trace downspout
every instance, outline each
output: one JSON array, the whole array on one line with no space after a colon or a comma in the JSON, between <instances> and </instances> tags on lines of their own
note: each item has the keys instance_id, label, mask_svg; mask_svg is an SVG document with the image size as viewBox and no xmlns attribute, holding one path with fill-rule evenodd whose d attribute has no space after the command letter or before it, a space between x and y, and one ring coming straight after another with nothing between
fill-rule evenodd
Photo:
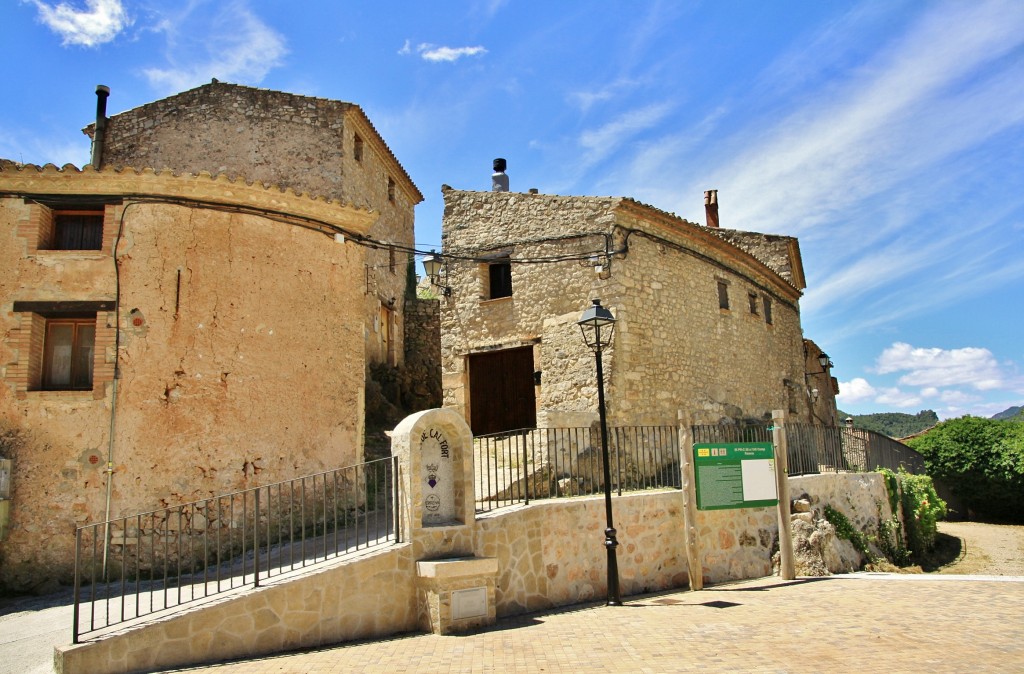
<instances>
[{"instance_id":1,"label":"downspout","mask_svg":"<svg viewBox=\"0 0 1024 674\"><path fill-rule=\"evenodd\" d=\"M125 215L128 204L122 207L117 235L113 244L112 253L115 275L115 294L114 317L115 338L114 349L114 371L111 386L112 391L107 463L105 472L107 473L104 524L104 538L102 572L105 580L107 572L110 535L110 521L112 498L112 488L114 472L114 458L118 385L120 377L119 356L120 320L120 279L117 252L122 235ZM99 170L101 166L107 120L106 115L106 101L110 91L108 86L98 85L96 91L97 99L96 130L93 142L92 162L93 168Z\"/></svg>"}]
</instances>

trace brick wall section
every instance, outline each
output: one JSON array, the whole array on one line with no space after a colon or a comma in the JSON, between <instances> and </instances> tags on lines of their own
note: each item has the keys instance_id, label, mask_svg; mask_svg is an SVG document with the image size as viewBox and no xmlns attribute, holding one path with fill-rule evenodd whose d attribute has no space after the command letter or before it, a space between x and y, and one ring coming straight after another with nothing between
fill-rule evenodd
<instances>
[{"instance_id":1,"label":"brick wall section","mask_svg":"<svg viewBox=\"0 0 1024 674\"><path fill-rule=\"evenodd\" d=\"M789 404L791 390L803 382L803 347L798 305L799 290L775 269L703 228L629 199L460 191L446 188L443 227L444 253L471 256L508 252L512 257L512 298L484 300L486 265L449 258L450 297L442 298L442 353L445 405L469 412L466 354L535 343L535 367L543 373L537 392L538 427L589 424L597 412L594 357L584 344L576 322L592 298L599 297L617 316L615 343L605 355L609 420L612 424L673 423L680 409L692 414L695 423L716 423L722 420L765 417L770 411ZM539 264L516 264L517 259L602 253L607 238L609 248L619 252L599 271L586 259ZM719 310L717 284L721 279L729 285L730 309ZM763 314L764 298L772 302L773 322L768 325ZM758 314L749 313L747 293L757 294ZM806 396L796 395L793 403L806 414Z\"/></svg>"}]
</instances>

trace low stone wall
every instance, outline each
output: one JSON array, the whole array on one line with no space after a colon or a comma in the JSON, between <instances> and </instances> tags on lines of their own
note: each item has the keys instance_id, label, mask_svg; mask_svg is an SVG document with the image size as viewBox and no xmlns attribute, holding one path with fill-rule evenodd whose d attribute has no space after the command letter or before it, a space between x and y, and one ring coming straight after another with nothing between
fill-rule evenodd
<instances>
[{"instance_id":1,"label":"low stone wall","mask_svg":"<svg viewBox=\"0 0 1024 674\"><path fill-rule=\"evenodd\" d=\"M55 669L62 674L130 672L249 657L419 629L415 544L405 543L355 559L334 563L302 577L268 582L265 586L90 643L56 649ZM499 561L494 600L497 617L602 599L606 588L605 514L602 496L546 500L480 515L473 525L446 530L457 547L469 547L475 556ZM668 490L628 494L613 499L613 512L619 540L618 561L623 596L685 586L689 577L683 539L683 491ZM710 583L769 575L777 530L775 508L697 512L704 581ZM790 478L790 498L808 497L816 514L828 503L866 530L877 527L878 504L887 518L888 504L880 474L842 474Z\"/></svg>"}]
</instances>

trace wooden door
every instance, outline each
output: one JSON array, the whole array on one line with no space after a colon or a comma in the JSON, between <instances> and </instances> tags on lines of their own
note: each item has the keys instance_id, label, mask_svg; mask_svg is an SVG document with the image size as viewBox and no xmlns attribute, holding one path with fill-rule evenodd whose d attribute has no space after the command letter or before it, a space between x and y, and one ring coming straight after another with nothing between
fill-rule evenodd
<instances>
[{"instance_id":1,"label":"wooden door","mask_svg":"<svg viewBox=\"0 0 1024 674\"><path fill-rule=\"evenodd\" d=\"M534 380L533 347L512 349L469 355L470 395L470 426L475 436L536 427L536 405Z\"/></svg>"}]
</instances>

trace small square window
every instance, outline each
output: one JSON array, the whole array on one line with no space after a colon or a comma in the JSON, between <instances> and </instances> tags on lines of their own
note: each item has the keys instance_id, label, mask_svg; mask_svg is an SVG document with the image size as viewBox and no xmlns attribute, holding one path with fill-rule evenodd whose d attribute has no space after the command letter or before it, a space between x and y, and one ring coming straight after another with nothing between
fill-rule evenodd
<instances>
[{"instance_id":1,"label":"small square window","mask_svg":"<svg viewBox=\"0 0 1024 674\"><path fill-rule=\"evenodd\" d=\"M42 390L90 390L93 386L93 370L96 329L96 319L94 314L90 317L74 318L67 317L47 319L43 348Z\"/></svg>"},{"instance_id":2,"label":"small square window","mask_svg":"<svg viewBox=\"0 0 1024 674\"><path fill-rule=\"evenodd\" d=\"M748 300L750 313L753 315L758 315L758 305L759 303L757 294L752 292L748 294Z\"/></svg>"},{"instance_id":3,"label":"small square window","mask_svg":"<svg viewBox=\"0 0 1024 674\"><path fill-rule=\"evenodd\" d=\"M489 299L494 299L512 296L512 288L511 265L510 260L506 259L493 262L488 265L489 280Z\"/></svg>"},{"instance_id":4,"label":"small square window","mask_svg":"<svg viewBox=\"0 0 1024 674\"><path fill-rule=\"evenodd\" d=\"M720 309L728 310L730 308L728 292L728 284L722 281L718 281L717 286L719 305Z\"/></svg>"},{"instance_id":5,"label":"small square window","mask_svg":"<svg viewBox=\"0 0 1024 674\"><path fill-rule=\"evenodd\" d=\"M103 210L60 210L53 212L53 236L50 247L51 250L101 250L103 237Z\"/></svg>"},{"instance_id":6,"label":"small square window","mask_svg":"<svg viewBox=\"0 0 1024 674\"><path fill-rule=\"evenodd\" d=\"M765 322L769 325L773 323L772 312L772 302L770 298L764 295L763 300L763 307Z\"/></svg>"}]
</instances>

